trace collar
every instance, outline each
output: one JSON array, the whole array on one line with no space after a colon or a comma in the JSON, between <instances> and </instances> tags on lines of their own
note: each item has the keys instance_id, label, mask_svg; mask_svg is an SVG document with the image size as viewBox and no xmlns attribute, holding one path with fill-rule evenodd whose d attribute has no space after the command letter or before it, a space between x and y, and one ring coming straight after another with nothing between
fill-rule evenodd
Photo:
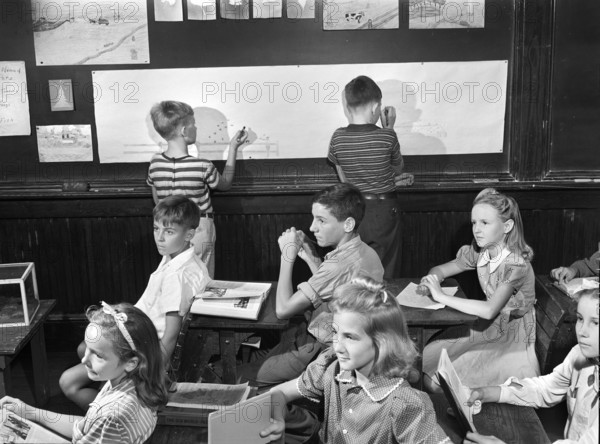
<instances>
[{"instance_id":1,"label":"collar","mask_svg":"<svg viewBox=\"0 0 600 444\"><path fill-rule=\"evenodd\" d=\"M350 124L345 128L350 132L369 132L379 129L381 128L374 124Z\"/></svg>"},{"instance_id":2,"label":"collar","mask_svg":"<svg viewBox=\"0 0 600 444\"><path fill-rule=\"evenodd\" d=\"M499 255L492 259L491 259L489 254L489 250L487 249L482 253L479 256L477 264L477 267L483 267L489 263L489 272L493 273L499 266L512 252L505 246Z\"/></svg>"},{"instance_id":3,"label":"collar","mask_svg":"<svg viewBox=\"0 0 600 444\"><path fill-rule=\"evenodd\" d=\"M360 235L357 234L357 235L348 241L337 247L336 248L325 255L325 259L329 259L331 257L351 248L355 248L361 244L362 242Z\"/></svg>"},{"instance_id":4,"label":"collar","mask_svg":"<svg viewBox=\"0 0 600 444\"><path fill-rule=\"evenodd\" d=\"M162 157L171 162L175 162L178 161L191 157L189 154L179 157L170 157L165 154L166 153L161 153Z\"/></svg>"},{"instance_id":5,"label":"collar","mask_svg":"<svg viewBox=\"0 0 600 444\"><path fill-rule=\"evenodd\" d=\"M354 371L342 370L335 376L336 381L345 384L350 384L361 387L373 402L381 402L386 398L404 382L404 378L389 378L382 376L376 376L368 381L368 383L364 385L359 384L356 379Z\"/></svg>"},{"instance_id":6,"label":"collar","mask_svg":"<svg viewBox=\"0 0 600 444\"><path fill-rule=\"evenodd\" d=\"M164 256L158 268L158 269L162 269L163 267L167 267L177 269L181 268L184 264L188 262L194 255L194 249L190 247L179 254L174 258L171 259L169 256Z\"/></svg>"}]
</instances>

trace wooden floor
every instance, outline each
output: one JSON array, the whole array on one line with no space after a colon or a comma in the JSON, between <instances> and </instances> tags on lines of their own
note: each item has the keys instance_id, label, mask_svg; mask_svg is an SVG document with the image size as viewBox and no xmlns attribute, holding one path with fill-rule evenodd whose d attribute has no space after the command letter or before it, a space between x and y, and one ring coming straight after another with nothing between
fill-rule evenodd
<instances>
[{"instance_id":1,"label":"wooden floor","mask_svg":"<svg viewBox=\"0 0 600 444\"><path fill-rule=\"evenodd\" d=\"M43 407L54 412L75 415L83 415L82 411L67 399L63 395L58 384L59 378L63 371L78 362L75 350L71 352L57 351L48 351L49 368L51 385L50 392L50 398L47 404ZM13 364L13 388L10 392L11 396L17 397L31 405L35 405L30 386L32 379L32 365L30 355L25 350ZM564 407L562 404L559 408L538 410L538 414L551 441L562 438L563 427L565 422ZM445 408L436 404L436 414L441 415L445 414Z\"/></svg>"}]
</instances>

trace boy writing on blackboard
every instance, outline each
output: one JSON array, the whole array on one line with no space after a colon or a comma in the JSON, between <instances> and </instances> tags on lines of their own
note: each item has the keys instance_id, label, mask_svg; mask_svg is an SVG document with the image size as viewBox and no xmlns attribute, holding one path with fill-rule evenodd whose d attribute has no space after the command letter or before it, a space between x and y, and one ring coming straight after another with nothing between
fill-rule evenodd
<instances>
[{"instance_id":1,"label":"boy writing on blackboard","mask_svg":"<svg viewBox=\"0 0 600 444\"><path fill-rule=\"evenodd\" d=\"M230 141L227 161L222 176L211 161L190 156L187 146L195 143L197 132L193 109L186 103L175 101L164 101L154 105L150 112L154 128L167 142L167 148L164 152L155 154L150 161L147 182L152 188L153 199L156 204L170 195L184 195L197 204L201 212L200 223L191 242L195 252L207 266L210 277L214 278L215 259L214 254L214 244L216 240L213 209L210 196L210 190L215 189L224 191L230 189L234 178L237 150L247 141L247 131L239 130Z\"/></svg>"},{"instance_id":2,"label":"boy writing on blackboard","mask_svg":"<svg viewBox=\"0 0 600 444\"><path fill-rule=\"evenodd\" d=\"M340 181L351 183L361 191L366 200L366 212L359 229L359 233L363 241L373 248L379 256L385 269L385 278L390 279L398 273L401 240L400 221L400 209L395 190L397 185L412 185L413 175L401 173L404 165L397 136L393 128L396 118L396 110L392 107L382 108L382 91L370 77L358 76L347 84L342 95L342 102L349 126L336 129L330 141L328 160L335 165ZM382 128L376 125L381 118Z\"/></svg>"}]
</instances>

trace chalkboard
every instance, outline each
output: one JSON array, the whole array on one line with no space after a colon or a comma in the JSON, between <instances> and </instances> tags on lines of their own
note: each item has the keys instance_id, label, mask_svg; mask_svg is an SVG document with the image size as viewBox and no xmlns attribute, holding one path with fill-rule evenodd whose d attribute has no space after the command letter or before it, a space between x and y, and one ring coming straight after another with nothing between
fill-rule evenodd
<instances>
[{"instance_id":1,"label":"chalkboard","mask_svg":"<svg viewBox=\"0 0 600 444\"><path fill-rule=\"evenodd\" d=\"M550 158L550 174L568 176L578 174L583 177L600 176L600 157L598 147L600 135L600 29L597 24L600 19L600 5L596 2L571 2L564 0L557 2L554 55L552 117L551 121L552 143Z\"/></svg>"},{"instance_id":2,"label":"chalkboard","mask_svg":"<svg viewBox=\"0 0 600 444\"><path fill-rule=\"evenodd\" d=\"M150 63L143 65L94 65L36 66L33 38L31 11L27 2L2 2L1 51L0 60L24 60L26 65L32 136L0 137L0 188L16 190L44 188L50 191L83 191L87 189L115 189L123 191L143 189L148 163L120 164L101 164L98 159L93 97L90 93L93 70L187 68L244 66L397 63L508 60L508 92L514 89L514 68L515 38L518 18L513 1L487 2L484 29L408 29L411 0L400 0L399 5L399 28L352 31L323 31L323 1L316 1L316 18L303 20L286 18L278 19L225 20L220 18L211 21L155 22L152 1L148 1L148 20ZM512 97L507 97L503 152L494 154L406 156L406 170L415 173L417 180L439 182L483 177L510 180ZM312 186L336 180L335 171L323 158L271 161L241 161L237 168L236 183L258 187L287 186L297 187ZM94 162L39 163L35 125L81 124L91 125L94 148ZM50 112L48 82L52 79L72 79L75 111Z\"/></svg>"}]
</instances>

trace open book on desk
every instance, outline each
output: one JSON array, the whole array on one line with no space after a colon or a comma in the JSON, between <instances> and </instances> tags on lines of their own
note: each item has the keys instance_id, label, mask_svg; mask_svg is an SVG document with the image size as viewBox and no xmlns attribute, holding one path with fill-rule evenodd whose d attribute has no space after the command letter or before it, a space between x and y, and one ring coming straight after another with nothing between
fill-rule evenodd
<instances>
[{"instance_id":1,"label":"open book on desk","mask_svg":"<svg viewBox=\"0 0 600 444\"><path fill-rule=\"evenodd\" d=\"M553 282L553 285L570 297L574 298L577 293L584 290L593 289L599 289L599 282L598 277L589 277L587 278L574 278L567 282Z\"/></svg>"},{"instance_id":2,"label":"open book on desk","mask_svg":"<svg viewBox=\"0 0 600 444\"><path fill-rule=\"evenodd\" d=\"M190 310L194 314L213 316L229 317L243 319L257 320L262 306L268 295L272 285L271 283L262 283L212 280L207 286L205 292L195 297Z\"/></svg>"},{"instance_id":3,"label":"open book on desk","mask_svg":"<svg viewBox=\"0 0 600 444\"><path fill-rule=\"evenodd\" d=\"M14 414L5 408L0 413L1 417L0 430L0 443L42 443L46 444L61 443L69 443L72 441L66 439L38 424Z\"/></svg>"},{"instance_id":4,"label":"open book on desk","mask_svg":"<svg viewBox=\"0 0 600 444\"><path fill-rule=\"evenodd\" d=\"M467 402L470 396L470 389L463 385L447 353L447 349L442 349L438 365L437 374L439 382L460 426L463 436L468 432L477 432L473 420L473 408L468 406Z\"/></svg>"}]
</instances>

